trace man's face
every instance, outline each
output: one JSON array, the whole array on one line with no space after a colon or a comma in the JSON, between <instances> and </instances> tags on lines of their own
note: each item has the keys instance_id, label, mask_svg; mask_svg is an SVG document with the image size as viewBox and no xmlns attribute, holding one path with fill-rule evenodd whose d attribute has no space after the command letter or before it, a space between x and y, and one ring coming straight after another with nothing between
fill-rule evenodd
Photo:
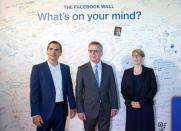
<instances>
[{"instance_id":1,"label":"man's face","mask_svg":"<svg viewBox=\"0 0 181 131\"><path fill-rule=\"evenodd\" d=\"M99 47L100 46L94 45L90 45L88 48L89 55L90 61L95 62L93 63L98 63L101 59L103 53L102 52Z\"/></svg>"},{"instance_id":2,"label":"man's face","mask_svg":"<svg viewBox=\"0 0 181 131\"><path fill-rule=\"evenodd\" d=\"M121 28L116 28L116 32L121 32Z\"/></svg>"},{"instance_id":3,"label":"man's face","mask_svg":"<svg viewBox=\"0 0 181 131\"><path fill-rule=\"evenodd\" d=\"M58 61L58 60L61 55L61 53L60 46L57 44L51 43L53 44L50 44L47 50L48 60L54 61Z\"/></svg>"}]
</instances>

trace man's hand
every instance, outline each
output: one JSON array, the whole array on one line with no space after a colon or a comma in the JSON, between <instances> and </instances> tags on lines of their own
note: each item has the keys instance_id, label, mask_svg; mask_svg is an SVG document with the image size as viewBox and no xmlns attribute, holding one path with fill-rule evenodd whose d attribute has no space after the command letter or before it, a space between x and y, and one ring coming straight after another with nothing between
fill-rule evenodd
<instances>
[{"instance_id":1,"label":"man's hand","mask_svg":"<svg viewBox=\"0 0 181 131\"><path fill-rule=\"evenodd\" d=\"M41 116L39 115L35 116L32 117L33 124L34 124L39 127L41 126L42 123L43 125L43 121Z\"/></svg>"},{"instance_id":2,"label":"man's hand","mask_svg":"<svg viewBox=\"0 0 181 131\"><path fill-rule=\"evenodd\" d=\"M141 108L141 106L139 102L132 101L131 104L132 108Z\"/></svg>"},{"instance_id":3,"label":"man's hand","mask_svg":"<svg viewBox=\"0 0 181 131\"><path fill-rule=\"evenodd\" d=\"M85 113L78 113L78 116L80 120L86 120L86 118Z\"/></svg>"},{"instance_id":4,"label":"man's hand","mask_svg":"<svg viewBox=\"0 0 181 131\"><path fill-rule=\"evenodd\" d=\"M114 116L116 116L116 115L118 111L117 109L111 109L111 114L110 115L112 119Z\"/></svg>"},{"instance_id":5,"label":"man's hand","mask_svg":"<svg viewBox=\"0 0 181 131\"><path fill-rule=\"evenodd\" d=\"M70 117L71 119L75 117L76 113L76 109L70 109Z\"/></svg>"}]
</instances>

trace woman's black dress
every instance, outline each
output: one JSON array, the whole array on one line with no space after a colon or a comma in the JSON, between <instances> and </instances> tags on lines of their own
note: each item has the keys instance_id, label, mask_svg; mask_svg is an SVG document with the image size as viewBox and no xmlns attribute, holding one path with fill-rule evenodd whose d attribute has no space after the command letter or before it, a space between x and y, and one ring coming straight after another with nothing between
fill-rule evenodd
<instances>
[{"instance_id":1,"label":"woman's black dress","mask_svg":"<svg viewBox=\"0 0 181 131\"><path fill-rule=\"evenodd\" d=\"M126 131L155 131L154 116L153 106L151 105L146 105L138 109L129 107L126 108ZM145 79L142 76L142 74L138 75L134 75L133 78L133 87L134 87L133 91L134 101L139 101L139 97L142 85L141 85L143 81L142 79Z\"/></svg>"}]
</instances>

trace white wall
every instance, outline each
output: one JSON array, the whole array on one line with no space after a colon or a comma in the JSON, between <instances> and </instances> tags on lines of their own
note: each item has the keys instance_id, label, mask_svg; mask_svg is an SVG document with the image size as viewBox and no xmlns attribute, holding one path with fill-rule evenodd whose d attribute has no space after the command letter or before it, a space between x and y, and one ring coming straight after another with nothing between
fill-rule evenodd
<instances>
[{"instance_id":1,"label":"white wall","mask_svg":"<svg viewBox=\"0 0 181 131\"><path fill-rule=\"evenodd\" d=\"M46 44L52 40L58 40L63 46L63 54L59 61L70 65L73 82L75 88L75 79L78 66L88 61L87 46L90 41L95 40L100 41L104 47L104 55L103 60L109 64L113 65L117 81L120 101L120 108L119 113L112 121L112 131L124 131L125 119L125 109L124 102L120 93L120 86L123 70L131 66L130 55L132 50L136 48L142 48L145 52L146 56L145 61L145 65L154 68L157 78L159 89L155 99L156 103L155 108L157 130L159 131L158 122L166 123L165 131L170 131L171 125L171 97L181 95L181 43L181 0L134 0L116 0L98 1L94 0L88 1L81 0L74 2L70 0L55 0L51 1L45 0L40 1L30 0L1 0L0 3L0 63L0 130L5 131L31 131L35 129L30 117L29 94L29 79L32 65L37 64L46 60ZM82 123L77 117L72 120L68 120L66 129L72 131L80 131L84 129ZM132 13L137 11L141 12L138 20L139 13L135 15L135 19L116 20L111 18L112 14ZM62 18L56 21L52 20L39 21L38 13L47 13L58 15L65 13ZM100 9L66 9L64 5L99 5ZM88 14L108 14L108 18L103 20L94 20L88 21ZM115 37L113 33L115 25L122 27L122 32L121 37ZM84 14L84 19L78 20L73 20L72 15ZM113 8L105 9L101 9L101 4L114 6Z\"/></svg>"}]
</instances>

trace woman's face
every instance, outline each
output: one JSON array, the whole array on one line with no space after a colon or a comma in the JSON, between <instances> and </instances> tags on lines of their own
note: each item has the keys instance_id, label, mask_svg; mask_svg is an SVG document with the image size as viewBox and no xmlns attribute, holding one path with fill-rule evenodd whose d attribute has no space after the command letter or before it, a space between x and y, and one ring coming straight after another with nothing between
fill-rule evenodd
<instances>
[{"instance_id":1,"label":"woman's face","mask_svg":"<svg viewBox=\"0 0 181 131\"><path fill-rule=\"evenodd\" d=\"M133 64L136 65L141 65L142 63L143 57L136 53L133 53L132 56Z\"/></svg>"}]
</instances>

